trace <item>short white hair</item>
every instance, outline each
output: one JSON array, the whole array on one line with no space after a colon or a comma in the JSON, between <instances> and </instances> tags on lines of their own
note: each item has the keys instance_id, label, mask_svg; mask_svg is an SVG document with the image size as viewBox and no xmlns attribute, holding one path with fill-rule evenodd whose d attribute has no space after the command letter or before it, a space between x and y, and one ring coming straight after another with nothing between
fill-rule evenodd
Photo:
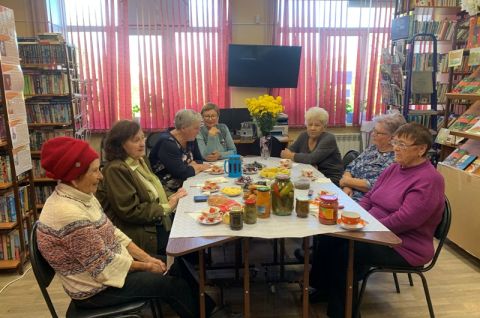
<instances>
[{"instance_id":1,"label":"short white hair","mask_svg":"<svg viewBox=\"0 0 480 318\"><path fill-rule=\"evenodd\" d=\"M400 113L397 112L389 114L384 114L376 117L372 120L376 123L383 124L384 128L387 130L390 135L393 135L398 128L403 125L407 123L405 119Z\"/></svg>"},{"instance_id":2,"label":"short white hair","mask_svg":"<svg viewBox=\"0 0 480 318\"><path fill-rule=\"evenodd\" d=\"M202 120L202 116L197 112L191 109L184 109L178 111L175 116L174 123L176 129L181 129L186 128L192 126L197 123L200 123Z\"/></svg>"},{"instance_id":3,"label":"short white hair","mask_svg":"<svg viewBox=\"0 0 480 318\"><path fill-rule=\"evenodd\" d=\"M324 108L318 107L311 107L306 111L305 116L305 124L312 120L317 120L321 122L324 127L326 127L328 123L329 118L329 114L328 113Z\"/></svg>"}]
</instances>

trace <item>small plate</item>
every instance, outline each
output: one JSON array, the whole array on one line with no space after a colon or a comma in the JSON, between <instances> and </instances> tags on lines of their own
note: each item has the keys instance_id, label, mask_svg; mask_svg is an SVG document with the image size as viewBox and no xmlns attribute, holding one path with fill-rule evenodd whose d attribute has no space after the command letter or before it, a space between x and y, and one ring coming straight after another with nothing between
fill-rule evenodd
<instances>
[{"instance_id":1,"label":"small plate","mask_svg":"<svg viewBox=\"0 0 480 318\"><path fill-rule=\"evenodd\" d=\"M212 225L217 224L221 222L222 222L223 216L224 215L219 214L213 221L209 221L208 218L202 215L197 218L197 221L201 224L208 225Z\"/></svg>"},{"instance_id":2,"label":"small plate","mask_svg":"<svg viewBox=\"0 0 480 318\"><path fill-rule=\"evenodd\" d=\"M221 193L225 195L230 197L234 197L238 196L243 193L242 188L238 187L230 187L228 188L233 188L238 191L232 192L231 193L223 190L225 190L225 188L221 190Z\"/></svg>"},{"instance_id":3,"label":"small plate","mask_svg":"<svg viewBox=\"0 0 480 318\"><path fill-rule=\"evenodd\" d=\"M248 175L253 175L258 173L258 169L257 171L253 170L243 170L243 174Z\"/></svg>"},{"instance_id":4,"label":"small plate","mask_svg":"<svg viewBox=\"0 0 480 318\"><path fill-rule=\"evenodd\" d=\"M217 184L217 187L213 188L207 187L202 187L201 190L203 192L209 192L211 193L218 192L220 188Z\"/></svg>"},{"instance_id":5,"label":"small plate","mask_svg":"<svg viewBox=\"0 0 480 318\"><path fill-rule=\"evenodd\" d=\"M216 172L212 171L207 172L211 175L220 175L225 173L223 170L221 171Z\"/></svg>"},{"instance_id":6,"label":"small plate","mask_svg":"<svg viewBox=\"0 0 480 318\"><path fill-rule=\"evenodd\" d=\"M361 230L366 227L368 223L362 219L359 223L355 225L351 225L345 224L339 219L338 221L337 219L337 224L341 226L340 227L344 229L353 231L357 231Z\"/></svg>"}]
</instances>

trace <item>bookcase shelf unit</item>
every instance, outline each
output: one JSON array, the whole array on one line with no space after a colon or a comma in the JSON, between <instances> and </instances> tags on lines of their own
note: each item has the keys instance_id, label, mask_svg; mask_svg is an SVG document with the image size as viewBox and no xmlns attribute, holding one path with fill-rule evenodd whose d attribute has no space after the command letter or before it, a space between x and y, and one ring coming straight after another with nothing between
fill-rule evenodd
<instances>
[{"instance_id":1,"label":"bookcase shelf unit","mask_svg":"<svg viewBox=\"0 0 480 318\"><path fill-rule=\"evenodd\" d=\"M19 64L18 48L15 36L13 11L0 5L0 44L2 48L0 59L0 270L17 270L21 275L24 270L24 265L28 257L28 242L33 223L37 218L33 177L29 156L28 133L24 111L25 107L21 87L23 76Z\"/></svg>"},{"instance_id":2,"label":"bookcase shelf unit","mask_svg":"<svg viewBox=\"0 0 480 318\"><path fill-rule=\"evenodd\" d=\"M20 56L22 60L21 66L25 73L25 95L27 107L28 126L30 133L30 140L35 188L37 196L37 206L41 206L53 189L56 181L45 176L45 172L40 165L40 153L41 147L46 140L60 136L66 136L84 139L88 131L82 104L84 100L81 87L82 83L79 79L75 48L65 42L61 36L56 34L47 34L48 40L40 38L19 38Z\"/></svg>"}]
</instances>

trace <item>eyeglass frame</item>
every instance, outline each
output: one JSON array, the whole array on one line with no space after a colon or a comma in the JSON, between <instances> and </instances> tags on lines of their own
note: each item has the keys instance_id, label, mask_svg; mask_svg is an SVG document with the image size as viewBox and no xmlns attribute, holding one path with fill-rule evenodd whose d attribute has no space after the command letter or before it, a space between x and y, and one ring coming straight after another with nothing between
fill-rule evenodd
<instances>
[{"instance_id":1,"label":"eyeglass frame","mask_svg":"<svg viewBox=\"0 0 480 318\"><path fill-rule=\"evenodd\" d=\"M397 147L402 150L405 150L410 147L420 145L415 143L408 145L404 143L393 139L389 141L389 144L393 147Z\"/></svg>"},{"instance_id":2,"label":"eyeglass frame","mask_svg":"<svg viewBox=\"0 0 480 318\"><path fill-rule=\"evenodd\" d=\"M219 117L218 114L214 114L216 115L203 115L203 118L208 119L214 119Z\"/></svg>"},{"instance_id":3,"label":"eyeglass frame","mask_svg":"<svg viewBox=\"0 0 480 318\"><path fill-rule=\"evenodd\" d=\"M374 128L371 132L371 134L376 135L390 135L392 134L381 132L379 132L375 129Z\"/></svg>"}]
</instances>

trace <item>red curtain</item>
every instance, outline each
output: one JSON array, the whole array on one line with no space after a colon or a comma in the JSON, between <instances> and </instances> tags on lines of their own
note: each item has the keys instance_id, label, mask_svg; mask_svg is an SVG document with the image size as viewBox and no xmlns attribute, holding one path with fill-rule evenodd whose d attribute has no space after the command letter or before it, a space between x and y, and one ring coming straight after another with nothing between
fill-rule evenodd
<instances>
[{"instance_id":1,"label":"red curtain","mask_svg":"<svg viewBox=\"0 0 480 318\"><path fill-rule=\"evenodd\" d=\"M76 46L79 58L80 78L85 82L86 108L90 130L108 130L115 121L139 116L142 128L156 130L172 126L175 112L186 107L198 110L208 101L216 103L222 107L229 104L229 92L226 79L227 67L227 49L231 39L231 30L228 6L228 0L138 0L134 1L122 0L100 0L96 2L88 1L66 0L66 12L68 28L68 41ZM140 112L132 114L132 105L134 110Z\"/></svg>"},{"instance_id":2,"label":"red curtain","mask_svg":"<svg viewBox=\"0 0 480 318\"><path fill-rule=\"evenodd\" d=\"M292 0L277 0L275 11L275 25L272 42L277 45L297 45L302 47L298 87L294 89L273 89L271 94L282 96L290 125L304 125L304 114L306 109L317 105L324 108L330 113L329 126L344 126L346 122L346 110L348 102L353 108L353 125L360 125L362 117L370 120L373 115L384 112L380 99L379 82L379 66L381 49L389 46L390 26L394 4L390 1L356 1L356 6L351 6L352 2L332 0L318 1Z\"/></svg>"}]
</instances>

